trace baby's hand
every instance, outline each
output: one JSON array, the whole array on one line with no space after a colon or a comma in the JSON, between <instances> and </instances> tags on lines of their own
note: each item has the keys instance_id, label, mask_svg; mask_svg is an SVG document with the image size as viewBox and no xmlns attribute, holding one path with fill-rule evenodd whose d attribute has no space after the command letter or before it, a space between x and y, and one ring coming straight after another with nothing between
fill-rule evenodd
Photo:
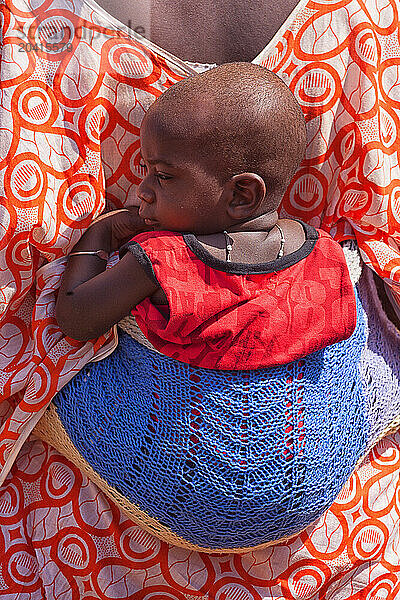
<instances>
[{"instance_id":1,"label":"baby's hand","mask_svg":"<svg viewBox=\"0 0 400 600\"><path fill-rule=\"evenodd\" d=\"M118 249L126 242L130 240L133 236L142 231L150 229L145 224L143 219L138 215L138 207L131 206L125 209L116 210L99 216L91 225L90 229L94 228L101 231L109 239L109 251L113 251Z\"/></svg>"}]
</instances>

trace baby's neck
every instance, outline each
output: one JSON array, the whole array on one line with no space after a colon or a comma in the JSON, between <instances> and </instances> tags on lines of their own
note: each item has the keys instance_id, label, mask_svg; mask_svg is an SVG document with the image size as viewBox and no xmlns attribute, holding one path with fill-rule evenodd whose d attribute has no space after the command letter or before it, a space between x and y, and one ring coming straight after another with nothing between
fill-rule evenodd
<instances>
[{"instance_id":1,"label":"baby's neck","mask_svg":"<svg viewBox=\"0 0 400 600\"><path fill-rule=\"evenodd\" d=\"M278 220L278 213L275 211L270 213L264 214L244 222L230 226L225 230L229 233L251 231L268 231L272 229L277 224Z\"/></svg>"},{"instance_id":2,"label":"baby's neck","mask_svg":"<svg viewBox=\"0 0 400 600\"><path fill-rule=\"evenodd\" d=\"M206 250L220 260L226 260L228 240L231 245L231 261L250 264L257 264L271 261L276 259L280 251L285 251L285 234L282 229L286 229L291 243L293 236L290 233L292 228L291 223L301 230L293 237L297 238L295 250L303 243L304 235L302 226L295 222L284 220L282 227L278 226L278 216L275 212L262 215L250 220L228 227L224 232L206 235L197 235L198 241L205 246ZM293 246L290 242L289 246Z\"/></svg>"},{"instance_id":3,"label":"baby's neck","mask_svg":"<svg viewBox=\"0 0 400 600\"><path fill-rule=\"evenodd\" d=\"M275 260L281 250L283 241L283 254L287 255L297 251L305 241L305 232L303 226L300 222L290 219L281 219L278 223L277 213L270 213L228 228L225 232L206 235L196 235L198 241L203 244L210 253L222 260L226 260L227 246L227 237L232 246L231 261L250 264L257 264Z\"/></svg>"}]
</instances>

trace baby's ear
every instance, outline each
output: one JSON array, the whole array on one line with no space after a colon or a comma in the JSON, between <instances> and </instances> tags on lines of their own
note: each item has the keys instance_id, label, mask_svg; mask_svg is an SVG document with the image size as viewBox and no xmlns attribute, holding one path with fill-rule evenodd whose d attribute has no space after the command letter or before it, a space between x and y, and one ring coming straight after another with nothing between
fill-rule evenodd
<instances>
[{"instance_id":1,"label":"baby's ear","mask_svg":"<svg viewBox=\"0 0 400 600\"><path fill-rule=\"evenodd\" d=\"M228 204L227 208L229 216L234 219L241 219L252 216L258 210L266 195L266 185L262 177L255 173L247 172L234 175L227 183L226 191L228 194Z\"/></svg>"}]
</instances>

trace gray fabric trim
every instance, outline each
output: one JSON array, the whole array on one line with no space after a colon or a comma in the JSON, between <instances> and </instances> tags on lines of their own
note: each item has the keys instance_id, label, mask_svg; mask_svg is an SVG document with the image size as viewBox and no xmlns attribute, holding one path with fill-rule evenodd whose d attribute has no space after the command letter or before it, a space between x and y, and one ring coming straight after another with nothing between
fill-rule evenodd
<instances>
[{"instance_id":1,"label":"gray fabric trim","mask_svg":"<svg viewBox=\"0 0 400 600\"><path fill-rule=\"evenodd\" d=\"M145 271L147 276L158 286L160 285L157 279L150 259L145 251L137 241L131 241L126 244L120 249L120 258L124 255L129 251L136 259Z\"/></svg>"}]
</instances>

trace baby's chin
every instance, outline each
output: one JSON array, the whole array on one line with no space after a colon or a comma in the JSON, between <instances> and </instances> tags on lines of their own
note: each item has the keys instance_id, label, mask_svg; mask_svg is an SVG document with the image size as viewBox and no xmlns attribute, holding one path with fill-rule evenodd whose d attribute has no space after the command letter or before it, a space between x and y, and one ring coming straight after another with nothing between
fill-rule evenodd
<instances>
[{"instance_id":1,"label":"baby's chin","mask_svg":"<svg viewBox=\"0 0 400 600\"><path fill-rule=\"evenodd\" d=\"M145 219L145 223L146 227L149 230L160 231L173 231L178 233L181 232L185 232L188 230L180 228L171 228L171 227L154 220L150 219Z\"/></svg>"}]
</instances>

